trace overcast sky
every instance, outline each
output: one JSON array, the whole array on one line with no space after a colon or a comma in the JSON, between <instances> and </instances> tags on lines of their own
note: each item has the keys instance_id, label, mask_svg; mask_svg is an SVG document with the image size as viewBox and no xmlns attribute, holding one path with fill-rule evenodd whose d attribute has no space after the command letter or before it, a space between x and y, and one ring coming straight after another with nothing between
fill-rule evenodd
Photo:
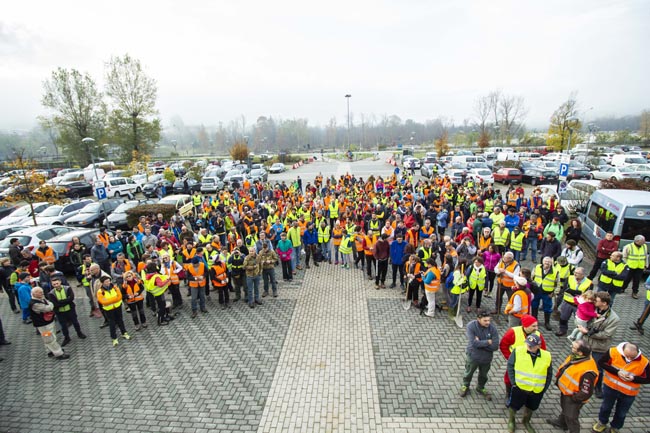
<instances>
[{"instance_id":1,"label":"overcast sky","mask_svg":"<svg viewBox=\"0 0 650 433\"><path fill-rule=\"evenodd\" d=\"M494 89L523 96L529 109L528 126L544 127L552 111L575 89L586 120L602 115L636 114L650 106L649 66L650 4L647 0L482 0L468 1L398 0L260 1L107 1L5 1L0 18L0 128L30 128L44 111L40 104L43 82L57 66L90 72L102 86L104 62L112 56L128 53L139 58L158 85L160 114L165 127L173 115L180 115L186 125L197 124L213 125L245 115L250 126L259 115L308 118L311 124L324 124L332 117L345 124L346 111L345 94L350 92L352 113L394 114L419 121L444 116L458 123L473 116L474 100Z\"/></svg>"}]
</instances>

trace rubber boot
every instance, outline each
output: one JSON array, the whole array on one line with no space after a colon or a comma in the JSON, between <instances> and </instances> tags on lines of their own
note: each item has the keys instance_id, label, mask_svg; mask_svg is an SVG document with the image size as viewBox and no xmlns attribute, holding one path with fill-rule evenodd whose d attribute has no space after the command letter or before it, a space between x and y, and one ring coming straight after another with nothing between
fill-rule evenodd
<instances>
[{"instance_id":1,"label":"rubber boot","mask_svg":"<svg viewBox=\"0 0 650 433\"><path fill-rule=\"evenodd\" d=\"M514 409L510 408L509 411L508 428L508 432L510 433L514 433L516 429L516 422L515 418L516 412Z\"/></svg>"},{"instance_id":2,"label":"rubber boot","mask_svg":"<svg viewBox=\"0 0 650 433\"><path fill-rule=\"evenodd\" d=\"M533 411L527 408L524 408L524 414L522 420L523 425L526 429L527 433L536 433L536 431L533 427L530 422L532 417Z\"/></svg>"},{"instance_id":3,"label":"rubber boot","mask_svg":"<svg viewBox=\"0 0 650 433\"><path fill-rule=\"evenodd\" d=\"M548 313L544 312L544 325L546 330L552 331L552 326L551 328L550 321L551 313Z\"/></svg>"}]
</instances>

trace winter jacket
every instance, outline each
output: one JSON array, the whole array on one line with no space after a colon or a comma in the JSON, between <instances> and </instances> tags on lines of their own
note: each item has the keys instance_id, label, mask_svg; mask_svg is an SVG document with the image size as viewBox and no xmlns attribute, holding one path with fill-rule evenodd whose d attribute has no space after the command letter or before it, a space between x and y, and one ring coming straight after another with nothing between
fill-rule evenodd
<instances>
[{"instance_id":1,"label":"winter jacket","mask_svg":"<svg viewBox=\"0 0 650 433\"><path fill-rule=\"evenodd\" d=\"M109 253L112 260L116 260L117 256L117 254L122 252L124 251L124 247L121 241L117 240L115 242L109 243L108 248Z\"/></svg>"},{"instance_id":2,"label":"winter jacket","mask_svg":"<svg viewBox=\"0 0 650 433\"><path fill-rule=\"evenodd\" d=\"M18 282L15 286L15 290L16 290L21 308L26 310L29 306L31 299L31 292L32 286L26 283Z\"/></svg>"},{"instance_id":3,"label":"winter jacket","mask_svg":"<svg viewBox=\"0 0 650 433\"><path fill-rule=\"evenodd\" d=\"M390 245L390 260L392 264L397 265L402 265L404 260L404 250L408 242L401 241L403 242L393 241Z\"/></svg>"},{"instance_id":4,"label":"winter jacket","mask_svg":"<svg viewBox=\"0 0 650 433\"><path fill-rule=\"evenodd\" d=\"M485 251L482 256L484 261L484 265L486 269L486 271L489 271L494 272L494 269L501 259L501 255L497 252L493 253L488 252L490 251Z\"/></svg>"},{"instance_id":5,"label":"winter jacket","mask_svg":"<svg viewBox=\"0 0 650 433\"><path fill-rule=\"evenodd\" d=\"M305 246L310 245L317 244L318 242L318 232L314 229L310 229L312 230L305 230L304 234L303 235L303 243Z\"/></svg>"},{"instance_id":6,"label":"winter jacket","mask_svg":"<svg viewBox=\"0 0 650 433\"><path fill-rule=\"evenodd\" d=\"M471 361L481 365L490 364L493 358L493 354L499 347L499 335L496 327L492 322L487 328L480 325L476 319L467 324L466 334L468 342L466 350L467 355ZM486 340L492 340L491 344Z\"/></svg>"},{"instance_id":7,"label":"winter jacket","mask_svg":"<svg viewBox=\"0 0 650 433\"><path fill-rule=\"evenodd\" d=\"M583 336L584 341L591 347L593 352L602 353L607 352L611 346L613 337L616 333L620 320L619 316L610 308L607 312L600 312L601 317L595 319L587 326L588 333Z\"/></svg>"}]
</instances>

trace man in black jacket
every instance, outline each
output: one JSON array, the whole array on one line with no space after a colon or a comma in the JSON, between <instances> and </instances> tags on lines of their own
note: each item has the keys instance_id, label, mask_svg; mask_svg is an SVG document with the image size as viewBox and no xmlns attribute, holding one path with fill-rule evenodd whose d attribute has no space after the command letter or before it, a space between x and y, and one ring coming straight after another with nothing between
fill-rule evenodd
<instances>
[{"instance_id":1,"label":"man in black jacket","mask_svg":"<svg viewBox=\"0 0 650 433\"><path fill-rule=\"evenodd\" d=\"M542 239L540 246L540 255L542 262L544 257L550 257L554 260L560 256L562 250L562 246L560 242L556 239L556 235L553 231L549 231L544 239Z\"/></svg>"},{"instance_id":2,"label":"man in black jacket","mask_svg":"<svg viewBox=\"0 0 650 433\"><path fill-rule=\"evenodd\" d=\"M69 333L68 326L71 323L74 327L77 334L80 339L86 338L82 331L77 317L74 300L74 291L68 286L63 284L61 277L55 275L51 280L52 289L48 294L48 299L53 303L56 316L60 324L64 339L61 346L65 346L71 341Z\"/></svg>"},{"instance_id":3,"label":"man in black jacket","mask_svg":"<svg viewBox=\"0 0 650 433\"><path fill-rule=\"evenodd\" d=\"M45 298L42 288L36 287L31 290L31 299L29 305L30 316L33 324L39 333L47 350L49 357L54 357L59 360L68 359L69 355L65 353L57 341L56 334L56 328L54 322L54 305Z\"/></svg>"},{"instance_id":4,"label":"man in black jacket","mask_svg":"<svg viewBox=\"0 0 650 433\"><path fill-rule=\"evenodd\" d=\"M466 352L467 355L460 396L465 397L469 392L469 387L474 373L478 368L479 372L478 382L476 392L484 396L487 400L491 400L490 394L486 391L485 386L493 357L493 353L499 348L499 336L498 331L495 325L491 323L491 319L490 314L479 309L477 313L477 319L468 324L466 333L468 341Z\"/></svg>"}]
</instances>

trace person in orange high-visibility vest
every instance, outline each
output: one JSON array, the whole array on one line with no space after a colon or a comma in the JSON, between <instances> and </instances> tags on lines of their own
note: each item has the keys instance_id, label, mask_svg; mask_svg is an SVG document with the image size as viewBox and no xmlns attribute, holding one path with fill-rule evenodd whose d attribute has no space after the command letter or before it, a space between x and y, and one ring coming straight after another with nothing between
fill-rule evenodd
<instances>
[{"instance_id":1,"label":"person in orange high-visibility vest","mask_svg":"<svg viewBox=\"0 0 650 433\"><path fill-rule=\"evenodd\" d=\"M530 305L529 301L530 297L530 291L527 286L528 282L523 276L514 277L515 285L513 288L513 292L509 299L508 303L505 308L504 312L508 317L508 323L510 327L521 326L521 318L523 315L530 314Z\"/></svg>"},{"instance_id":2,"label":"person in orange high-visibility vest","mask_svg":"<svg viewBox=\"0 0 650 433\"><path fill-rule=\"evenodd\" d=\"M172 297L172 308L179 308L183 303L182 296L180 292L180 282L179 273L183 272L183 268L179 263L172 259L167 252L161 252L161 268L160 273L169 277L170 284L168 289Z\"/></svg>"},{"instance_id":3,"label":"person in orange high-visibility vest","mask_svg":"<svg viewBox=\"0 0 650 433\"><path fill-rule=\"evenodd\" d=\"M208 313L205 304L206 301L205 288L207 281L206 269L203 261L197 256L192 259L191 264L186 265L186 270L189 275L188 275L191 294L192 314L192 318L197 317L197 311L200 304L200 308L203 313Z\"/></svg>"},{"instance_id":4,"label":"person in orange high-visibility vest","mask_svg":"<svg viewBox=\"0 0 650 433\"><path fill-rule=\"evenodd\" d=\"M371 229L368 229L366 236L364 238L364 251L367 269L367 273L369 280L373 280L373 270L375 266L376 261L374 257L374 248L377 241L377 237Z\"/></svg>"},{"instance_id":5,"label":"person in orange high-visibility vest","mask_svg":"<svg viewBox=\"0 0 650 433\"><path fill-rule=\"evenodd\" d=\"M547 423L559 429L573 433L580 433L580 427L579 416L581 408L586 404L593 393L598 376L598 368L595 361L591 355L591 349L584 340L573 341L572 351L559 368L556 374L556 384L560 391L560 402L561 412L558 418L547 419Z\"/></svg>"},{"instance_id":6,"label":"person in orange high-visibility vest","mask_svg":"<svg viewBox=\"0 0 650 433\"><path fill-rule=\"evenodd\" d=\"M46 241L42 240L39 243L39 247L35 251L36 256L38 257L40 262L44 262L48 265L52 265L56 262L57 258L55 251L51 247L46 244Z\"/></svg>"},{"instance_id":7,"label":"person in orange high-visibility vest","mask_svg":"<svg viewBox=\"0 0 650 433\"><path fill-rule=\"evenodd\" d=\"M441 274L436 264L436 260L432 257L427 259L426 264L428 267L426 272L424 273L423 280L427 302L427 310L424 314L429 317L435 317L436 301L436 293L440 290Z\"/></svg>"},{"instance_id":8,"label":"person in orange high-visibility vest","mask_svg":"<svg viewBox=\"0 0 650 433\"><path fill-rule=\"evenodd\" d=\"M622 341L618 346L611 347L598 361L598 366L603 369L603 379L602 394L603 398L598 417L598 421L593 427L593 431L600 433L606 431L612 410L616 410L609 426L611 432L619 431L623 427L626 416L640 390L641 385L650 383L650 362L641 352L637 344Z\"/></svg>"},{"instance_id":9,"label":"person in orange high-visibility vest","mask_svg":"<svg viewBox=\"0 0 650 433\"><path fill-rule=\"evenodd\" d=\"M230 302L229 297L227 269L226 264L222 260L220 255L216 255L213 266L209 270L210 277L213 287L217 289L219 297L219 301L222 309L228 308Z\"/></svg>"},{"instance_id":10,"label":"person in orange high-visibility vest","mask_svg":"<svg viewBox=\"0 0 650 433\"><path fill-rule=\"evenodd\" d=\"M509 298L515 285L514 280L515 277L519 276L520 272L520 265L514 258L514 254L509 251L504 254L502 258L496 266L494 271L497 276L497 283L498 283L496 300L495 301L495 310L490 313L496 315L500 314L500 310L503 302L503 295L506 294Z\"/></svg>"},{"instance_id":11,"label":"person in orange high-visibility vest","mask_svg":"<svg viewBox=\"0 0 650 433\"><path fill-rule=\"evenodd\" d=\"M405 272L406 270L408 284L407 285L407 299L411 300L414 306L418 306L418 299L420 283L422 282L422 273L420 259L416 254L412 254L405 265Z\"/></svg>"},{"instance_id":12,"label":"person in orange high-visibility vest","mask_svg":"<svg viewBox=\"0 0 650 433\"><path fill-rule=\"evenodd\" d=\"M130 308L132 317L136 331L140 331L141 327L147 328L146 317L144 310L144 306L145 292L143 284L139 280L135 272L130 270L125 272L123 277L124 281L123 286L123 292L126 293L126 301Z\"/></svg>"}]
</instances>

